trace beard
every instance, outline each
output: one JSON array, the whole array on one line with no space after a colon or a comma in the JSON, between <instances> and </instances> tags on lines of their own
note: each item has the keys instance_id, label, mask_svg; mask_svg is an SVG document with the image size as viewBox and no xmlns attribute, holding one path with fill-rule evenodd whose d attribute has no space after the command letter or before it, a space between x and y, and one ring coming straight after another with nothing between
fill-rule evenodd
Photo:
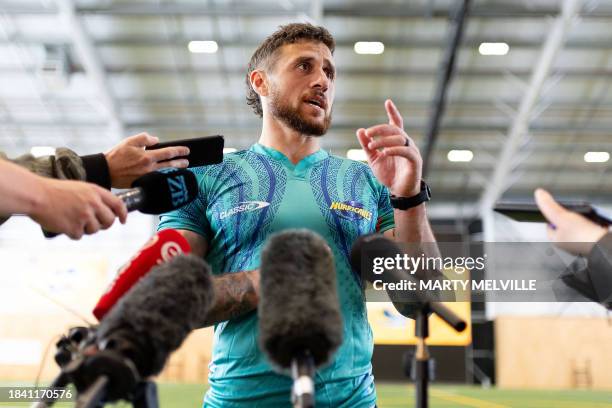
<instances>
[{"instance_id":1,"label":"beard","mask_svg":"<svg viewBox=\"0 0 612 408\"><path fill-rule=\"evenodd\" d=\"M325 116L323 122L319 121L311 120L302 116L299 111L299 110L292 107L280 96L276 89L272 89L269 105L271 114L276 118L292 129L306 136L312 136L319 137L324 135L330 127L331 121L331 113Z\"/></svg>"}]
</instances>

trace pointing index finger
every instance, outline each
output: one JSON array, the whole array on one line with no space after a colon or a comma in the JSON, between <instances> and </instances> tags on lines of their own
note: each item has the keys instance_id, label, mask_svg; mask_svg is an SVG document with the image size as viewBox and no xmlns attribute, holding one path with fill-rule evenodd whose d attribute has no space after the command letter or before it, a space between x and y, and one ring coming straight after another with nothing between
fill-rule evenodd
<instances>
[{"instance_id":1,"label":"pointing index finger","mask_svg":"<svg viewBox=\"0 0 612 408\"><path fill-rule=\"evenodd\" d=\"M403 129L403 119L399 111L392 101L393 100L387 99L385 102L385 108L389 119L389 123Z\"/></svg>"}]
</instances>

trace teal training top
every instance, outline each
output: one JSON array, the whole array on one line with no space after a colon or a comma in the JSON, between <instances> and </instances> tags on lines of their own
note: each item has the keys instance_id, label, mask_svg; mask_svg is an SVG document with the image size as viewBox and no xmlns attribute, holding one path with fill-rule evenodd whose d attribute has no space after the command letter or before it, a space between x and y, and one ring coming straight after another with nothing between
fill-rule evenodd
<instances>
[{"instance_id":1,"label":"teal training top","mask_svg":"<svg viewBox=\"0 0 612 408\"><path fill-rule=\"evenodd\" d=\"M197 177L200 190L197 198L187 206L161 216L159 229L173 228L193 231L205 237L209 245L206 259L215 274L228 273L256 269L260 263L260 252L269 234L291 228L307 228L321 235L329 243L334 255L339 296L344 325L344 340L330 365L317 371L316 382L317 407L373 406L376 399L371 373L373 342L371 329L367 320L366 306L359 275L351 268L349 261L350 247L358 236L376 231L382 232L395 226L387 188L378 182L366 164L331 155L322 149L306 157L295 165L279 151L255 143L250 149L225 155L221 164L191 169ZM242 317L217 324L214 331L214 344L209 376L210 388L205 400L205 406L242 407L276 407L289 405L291 381L288 377L274 373L258 346L257 313L252 312Z\"/></svg>"}]
</instances>

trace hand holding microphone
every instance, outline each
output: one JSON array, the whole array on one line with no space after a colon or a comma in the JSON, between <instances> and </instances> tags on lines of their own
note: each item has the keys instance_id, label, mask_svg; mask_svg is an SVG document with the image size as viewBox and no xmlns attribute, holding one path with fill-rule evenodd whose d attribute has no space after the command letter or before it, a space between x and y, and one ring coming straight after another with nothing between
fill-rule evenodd
<instances>
[{"instance_id":1,"label":"hand holding microphone","mask_svg":"<svg viewBox=\"0 0 612 408\"><path fill-rule=\"evenodd\" d=\"M51 179L37 175L13 163L0 159L0 219L3 215L18 214L25 214L44 228L64 233L73 239L79 239L84 233L94 233L101 229L109 228L117 217L124 224L127 214L125 205L109 191L93 184L80 181Z\"/></svg>"},{"instance_id":2,"label":"hand holding microphone","mask_svg":"<svg viewBox=\"0 0 612 408\"><path fill-rule=\"evenodd\" d=\"M101 190L112 199L118 202L117 197L123 202L128 212L136 210L146 214L159 214L180 208L185 205L194 200L197 196L199 189L195 175L188 170L171 168L149 173L135 180L131 189L118 193L115 198L108 192L96 186L91 186ZM57 233L44 230L45 237L50 238L57 236ZM125 209L122 215L122 223L125 219Z\"/></svg>"},{"instance_id":3,"label":"hand holding microphone","mask_svg":"<svg viewBox=\"0 0 612 408\"><path fill-rule=\"evenodd\" d=\"M127 215L126 207L120 199L107 190L94 184L79 181L47 179L35 175L31 175L41 180L38 192L40 198L28 213L31 219L40 224L44 231L48 230L61 231L73 239L79 239L85 234L93 234L102 229L109 229L117 217L123 225L126 221Z\"/></svg>"}]
</instances>

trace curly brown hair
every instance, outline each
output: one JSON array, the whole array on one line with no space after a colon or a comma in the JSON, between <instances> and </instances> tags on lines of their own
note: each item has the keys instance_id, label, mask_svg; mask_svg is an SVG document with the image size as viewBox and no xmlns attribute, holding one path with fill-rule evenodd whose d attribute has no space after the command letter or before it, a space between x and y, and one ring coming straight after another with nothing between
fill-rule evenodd
<instances>
[{"instance_id":1,"label":"curly brown hair","mask_svg":"<svg viewBox=\"0 0 612 408\"><path fill-rule=\"evenodd\" d=\"M254 70L263 68L268 69L273 67L274 61L273 57L278 49L283 45L295 43L301 40L308 40L325 44L333 54L335 47L335 40L328 30L323 27L314 25L307 23L293 23L286 25L280 26L278 30L264 40L264 41L256 50L253 54L249 62L246 77L246 85L247 91L246 98L247 104L251 106L253 110L258 116L262 117L263 113L260 96L253 89L250 82L250 75Z\"/></svg>"}]
</instances>

